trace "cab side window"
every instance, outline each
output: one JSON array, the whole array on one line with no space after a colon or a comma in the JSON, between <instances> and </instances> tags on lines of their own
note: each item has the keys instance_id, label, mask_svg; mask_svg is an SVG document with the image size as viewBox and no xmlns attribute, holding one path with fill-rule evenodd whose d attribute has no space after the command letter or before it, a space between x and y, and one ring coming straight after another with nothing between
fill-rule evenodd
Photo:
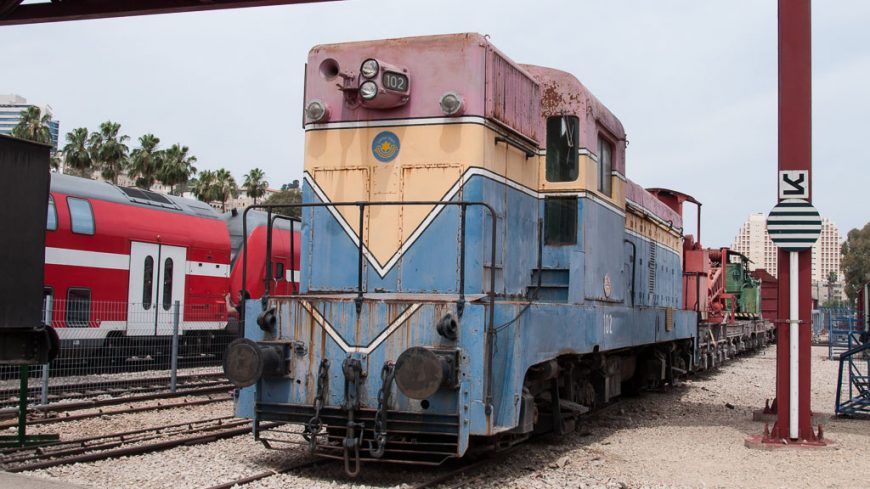
<instances>
[{"instance_id":1,"label":"cab side window","mask_svg":"<svg viewBox=\"0 0 870 489\"><path fill-rule=\"evenodd\" d=\"M572 245L577 243L578 205L577 197L546 197L545 202L544 245Z\"/></svg>"},{"instance_id":2,"label":"cab side window","mask_svg":"<svg viewBox=\"0 0 870 489\"><path fill-rule=\"evenodd\" d=\"M600 134L598 138L599 156L599 175L598 190L608 196L612 196L612 170L613 146L611 142Z\"/></svg>"},{"instance_id":3,"label":"cab side window","mask_svg":"<svg viewBox=\"0 0 870 489\"><path fill-rule=\"evenodd\" d=\"M67 201L69 208L71 223L71 228L72 232L78 234L93 235L95 231L93 214L90 202L86 200L72 197L68 197Z\"/></svg>"},{"instance_id":4,"label":"cab side window","mask_svg":"<svg viewBox=\"0 0 870 489\"><path fill-rule=\"evenodd\" d=\"M579 174L578 161L579 120L576 116L555 116L547 118L546 179L550 182L562 182L575 181Z\"/></svg>"}]
</instances>

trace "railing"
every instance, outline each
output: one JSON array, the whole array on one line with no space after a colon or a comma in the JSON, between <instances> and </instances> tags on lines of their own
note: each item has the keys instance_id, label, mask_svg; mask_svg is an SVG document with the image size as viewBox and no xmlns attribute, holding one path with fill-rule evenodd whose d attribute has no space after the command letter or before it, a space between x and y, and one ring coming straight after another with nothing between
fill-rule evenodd
<instances>
[{"instance_id":1,"label":"railing","mask_svg":"<svg viewBox=\"0 0 870 489\"><path fill-rule=\"evenodd\" d=\"M488 298L487 305L488 310L485 343L486 354L484 367L485 393L488 416L492 401L492 366L494 323L495 278L497 239L497 216L494 209L488 203L477 201L387 201L383 202L330 202L269 205L255 205L247 207L243 213L243 236L247 236L247 214L252 209L266 209L268 218L266 261L266 293L263 298L263 305L268 300L269 284L272 278L271 240L273 224L273 209L314 208L357 207L359 214L357 233L357 286L355 302L357 313L361 312L364 295L367 291L363 284L364 241L365 212L367 207L384 206L451 206L460 208L459 249L459 281L457 305L457 313L461 318L466 303L465 296L465 258L466 216L468 207L483 207L489 214L491 222L491 240L490 259L491 269L489 288L486 294ZM247 241L243 242L243 258L241 303L248 297L247 288ZM242 335L244 330L244 314L242 314ZM294 246L293 235L291 231L291 247Z\"/></svg>"},{"instance_id":2,"label":"railing","mask_svg":"<svg viewBox=\"0 0 870 489\"><path fill-rule=\"evenodd\" d=\"M841 416L870 415L870 344L867 340L866 333L853 332L848 335L848 349L839 355L839 367L836 400L836 414ZM844 368L848 368L848 382L845 383L845 387L848 391L848 397L844 399Z\"/></svg>"},{"instance_id":3,"label":"railing","mask_svg":"<svg viewBox=\"0 0 870 489\"><path fill-rule=\"evenodd\" d=\"M828 357L831 361L840 353L848 349L851 334L860 330L854 311L850 309L823 309L822 311L826 318L828 338Z\"/></svg>"},{"instance_id":4,"label":"railing","mask_svg":"<svg viewBox=\"0 0 870 489\"><path fill-rule=\"evenodd\" d=\"M332 207L351 206L358 207L359 219L357 231L358 268L357 273L357 296L355 300L359 313L363 300L363 296L366 291L363 285L364 235L365 211L367 207L382 206L455 206L460 208L460 225L459 290L459 298L457 302L457 309L460 317L465 304L465 237L467 208L476 206L483 207L488 211L491 219L491 265L495 268L496 246L496 231L497 221L494 209L486 202L456 201L388 201L385 202L358 202L312 203L269 205L256 205L247 207L243 214L243 235L247 234L247 214L252 209L263 209L267 211L268 219L266 261L266 295L268 295L272 275L271 252L271 243L272 229L274 225L273 209L282 208ZM243 245L243 273L242 294L246 296L247 288L247 241ZM490 275L490 285L488 295L494 294L495 286L495 275L493 271ZM291 231L291 250L295 249L295 239ZM295 218L286 218L297 221Z\"/></svg>"},{"instance_id":5,"label":"railing","mask_svg":"<svg viewBox=\"0 0 870 489\"><path fill-rule=\"evenodd\" d=\"M167 311L161 306L144 310L143 304L111 301L53 300L48 296L44 302L43 318L54 328L61 340L58 356L49 364L31 367L26 381L29 404L48 404L60 401L90 398L102 395L126 395L147 391L172 390L197 378L207 378L213 383L221 373L222 356L228 344L236 336L227 331L228 319L226 304L183 304L175 301ZM0 409L18 405L20 369L9 366L0 366Z\"/></svg>"}]
</instances>

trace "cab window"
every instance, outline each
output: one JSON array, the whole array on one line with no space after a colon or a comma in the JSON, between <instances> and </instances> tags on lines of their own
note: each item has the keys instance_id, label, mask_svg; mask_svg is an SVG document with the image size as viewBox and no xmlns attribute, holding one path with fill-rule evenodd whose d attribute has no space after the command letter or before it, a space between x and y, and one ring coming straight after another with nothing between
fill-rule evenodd
<instances>
[{"instance_id":1,"label":"cab window","mask_svg":"<svg viewBox=\"0 0 870 489\"><path fill-rule=\"evenodd\" d=\"M554 116L547 118L546 180L550 182L560 182L575 181L578 176L578 154L579 120L576 116Z\"/></svg>"},{"instance_id":2,"label":"cab window","mask_svg":"<svg viewBox=\"0 0 870 489\"><path fill-rule=\"evenodd\" d=\"M95 230L92 208L90 202L86 200L72 197L68 197L67 201L69 208L71 223L71 229L73 233L80 234L93 235Z\"/></svg>"},{"instance_id":3,"label":"cab window","mask_svg":"<svg viewBox=\"0 0 870 489\"><path fill-rule=\"evenodd\" d=\"M545 201L544 244L549 245L572 245L577 243L577 215L578 203L576 197L547 197Z\"/></svg>"},{"instance_id":4,"label":"cab window","mask_svg":"<svg viewBox=\"0 0 870 489\"><path fill-rule=\"evenodd\" d=\"M598 190L608 196L612 196L612 169L613 147L612 143L600 134L598 139L599 153L599 175Z\"/></svg>"}]
</instances>

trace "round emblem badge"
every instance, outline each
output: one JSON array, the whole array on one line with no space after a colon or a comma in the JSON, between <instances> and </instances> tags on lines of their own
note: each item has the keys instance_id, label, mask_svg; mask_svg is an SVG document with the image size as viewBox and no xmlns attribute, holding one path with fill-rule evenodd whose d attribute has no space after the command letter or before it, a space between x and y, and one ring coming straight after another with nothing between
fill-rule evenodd
<instances>
[{"instance_id":1,"label":"round emblem badge","mask_svg":"<svg viewBox=\"0 0 870 489\"><path fill-rule=\"evenodd\" d=\"M382 162L389 162L395 159L399 152L400 148L400 142L398 136L389 131L384 131L377 134L374 138L372 144L372 152L375 158Z\"/></svg>"},{"instance_id":2,"label":"round emblem badge","mask_svg":"<svg viewBox=\"0 0 870 489\"><path fill-rule=\"evenodd\" d=\"M609 274L605 274L603 282L603 290L605 297L605 298L609 298L612 292L612 285L611 280Z\"/></svg>"}]
</instances>

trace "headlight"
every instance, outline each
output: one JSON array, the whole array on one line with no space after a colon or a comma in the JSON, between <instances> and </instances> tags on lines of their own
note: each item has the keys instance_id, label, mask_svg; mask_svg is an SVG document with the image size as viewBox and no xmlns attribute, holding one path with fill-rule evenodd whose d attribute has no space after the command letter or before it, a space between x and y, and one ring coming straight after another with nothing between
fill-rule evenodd
<instances>
[{"instance_id":1,"label":"headlight","mask_svg":"<svg viewBox=\"0 0 870 489\"><path fill-rule=\"evenodd\" d=\"M313 122L317 122L325 118L328 114L328 110L324 103L319 100L315 99L308 102L305 109L306 116L309 120Z\"/></svg>"},{"instance_id":2,"label":"headlight","mask_svg":"<svg viewBox=\"0 0 870 489\"><path fill-rule=\"evenodd\" d=\"M360 85L359 90L360 96L365 100L373 100L378 93L378 88L375 82L371 81L367 81Z\"/></svg>"},{"instance_id":3,"label":"headlight","mask_svg":"<svg viewBox=\"0 0 870 489\"><path fill-rule=\"evenodd\" d=\"M449 116L460 114L463 108L462 98L454 92L448 92L441 97L440 106L443 113Z\"/></svg>"},{"instance_id":4,"label":"headlight","mask_svg":"<svg viewBox=\"0 0 870 489\"><path fill-rule=\"evenodd\" d=\"M409 398L423 400L435 394L440 388L455 388L458 384L457 372L458 356L458 350L433 350L423 347L411 347L403 352L398 358L395 365L395 381L400 391Z\"/></svg>"},{"instance_id":5,"label":"headlight","mask_svg":"<svg viewBox=\"0 0 870 489\"><path fill-rule=\"evenodd\" d=\"M371 79L377 75L379 71L379 65L377 61L373 59L367 59L361 64L360 71L363 77L367 79Z\"/></svg>"}]
</instances>

